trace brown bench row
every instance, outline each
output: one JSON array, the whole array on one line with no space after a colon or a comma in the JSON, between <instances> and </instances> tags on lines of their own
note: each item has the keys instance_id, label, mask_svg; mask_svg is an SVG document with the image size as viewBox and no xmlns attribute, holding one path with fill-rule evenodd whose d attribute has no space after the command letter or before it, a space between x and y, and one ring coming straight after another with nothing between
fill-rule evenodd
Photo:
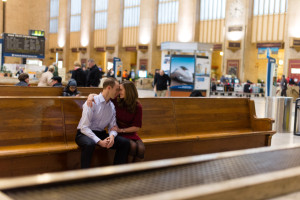
<instances>
[{"instance_id":1,"label":"brown bench row","mask_svg":"<svg viewBox=\"0 0 300 200\"><path fill-rule=\"evenodd\" d=\"M14 86L6 86L0 85L0 96L61 96L63 92L64 87L38 87L32 86L28 87ZM80 91L80 95L83 96L87 96L91 93L95 93L100 94L98 93L102 92L102 88L90 87L77 87L78 91Z\"/></svg>"},{"instance_id":2,"label":"brown bench row","mask_svg":"<svg viewBox=\"0 0 300 200\"><path fill-rule=\"evenodd\" d=\"M145 98L140 100L143 107L143 124L139 134L145 143L146 147L145 160L151 160L217 152L266 146L270 145L271 137L275 132L271 131L272 119L256 119L253 101L242 98ZM82 106L87 98L81 97L76 98L58 97L19 97L0 97L0 107L1 111L0 120L0 177L21 175L75 169L80 168L80 152L74 141L76 130L82 111ZM98 156L94 156L93 165L95 166L112 164L113 151L97 148Z\"/></svg>"}]
</instances>

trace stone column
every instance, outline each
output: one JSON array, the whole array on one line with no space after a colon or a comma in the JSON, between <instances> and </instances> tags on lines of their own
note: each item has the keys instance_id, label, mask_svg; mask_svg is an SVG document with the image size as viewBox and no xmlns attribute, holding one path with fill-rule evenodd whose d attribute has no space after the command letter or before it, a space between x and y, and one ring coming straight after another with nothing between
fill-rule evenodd
<instances>
[{"instance_id":1,"label":"stone column","mask_svg":"<svg viewBox=\"0 0 300 200\"><path fill-rule=\"evenodd\" d=\"M284 66L283 73L287 78L288 74L288 70L289 60L292 59L300 59L300 52L296 51L295 49L290 47L290 43L293 37L294 38L300 38L300 14L299 10L300 2L299 0L289 0L288 3L288 9L285 27L285 36L284 43L285 41L284 54L285 52L284 59Z\"/></svg>"},{"instance_id":2,"label":"stone column","mask_svg":"<svg viewBox=\"0 0 300 200\"><path fill-rule=\"evenodd\" d=\"M81 24L81 32L80 41L81 47L85 48L88 50L85 52L80 52L80 60L83 59L87 59L87 60L91 57L91 53L92 53L94 49L93 44L93 40L94 20L94 12L95 14L94 7L94 0L84 0L83 2L82 0L82 5Z\"/></svg>"},{"instance_id":3,"label":"stone column","mask_svg":"<svg viewBox=\"0 0 300 200\"><path fill-rule=\"evenodd\" d=\"M66 0L60 0L59 7L59 15L58 22L59 20L58 31L58 46L63 49L62 57L63 61L63 67L66 68L66 71L69 71L72 67L69 66L69 60L70 48L69 50L70 42L70 1Z\"/></svg>"},{"instance_id":4,"label":"stone column","mask_svg":"<svg viewBox=\"0 0 300 200\"><path fill-rule=\"evenodd\" d=\"M145 46L147 46L148 50L144 50L138 49L137 52L137 70L139 70L141 65L140 61L145 62L147 62L147 68L148 72L153 72L155 68L159 68L157 66L153 66L152 58L153 54L153 51L158 51L156 45L156 35L155 28L157 24L157 1L149 0L142 0L140 6L140 19L138 45Z\"/></svg>"},{"instance_id":5,"label":"stone column","mask_svg":"<svg viewBox=\"0 0 300 200\"><path fill-rule=\"evenodd\" d=\"M248 12L249 0L227 0L226 5L225 29L223 51L224 52L223 61L222 74L227 74L227 61L232 59L239 60L239 71L238 76L242 81L244 80L245 70L244 58L246 54L245 53L245 48L247 28L248 22ZM228 41L239 41L241 44L241 48L235 51L228 49ZM236 30L229 32L229 28L238 26L242 30Z\"/></svg>"},{"instance_id":6,"label":"stone column","mask_svg":"<svg viewBox=\"0 0 300 200\"><path fill-rule=\"evenodd\" d=\"M180 42L193 42L195 38L195 34L196 18L196 11L197 11L196 7L198 4L197 5L197 0L179 0L179 14L178 23L177 34L177 38L176 40Z\"/></svg>"},{"instance_id":7,"label":"stone column","mask_svg":"<svg viewBox=\"0 0 300 200\"><path fill-rule=\"evenodd\" d=\"M107 41L106 46L109 47L114 47L114 51L107 51L106 62L113 59L113 57L119 57L122 50L122 34L123 14L123 7L124 3L123 0L110 0L108 5L108 9L107 14L108 15L107 20L108 18L107 25Z\"/></svg>"}]
</instances>

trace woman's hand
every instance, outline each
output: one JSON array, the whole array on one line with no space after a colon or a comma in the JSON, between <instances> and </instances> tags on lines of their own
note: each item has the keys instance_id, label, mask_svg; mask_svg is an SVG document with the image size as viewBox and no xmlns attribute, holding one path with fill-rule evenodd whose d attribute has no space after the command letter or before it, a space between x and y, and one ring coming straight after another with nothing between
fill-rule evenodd
<instances>
[{"instance_id":1,"label":"woman's hand","mask_svg":"<svg viewBox=\"0 0 300 200\"><path fill-rule=\"evenodd\" d=\"M90 94L88 97L87 101L87 105L88 107L92 107L93 105L93 101L95 104L94 96L96 96L96 94Z\"/></svg>"},{"instance_id":2,"label":"woman's hand","mask_svg":"<svg viewBox=\"0 0 300 200\"><path fill-rule=\"evenodd\" d=\"M121 132L121 128L120 130L117 126L115 126L111 128L111 131Z\"/></svg>"}]
</instances>

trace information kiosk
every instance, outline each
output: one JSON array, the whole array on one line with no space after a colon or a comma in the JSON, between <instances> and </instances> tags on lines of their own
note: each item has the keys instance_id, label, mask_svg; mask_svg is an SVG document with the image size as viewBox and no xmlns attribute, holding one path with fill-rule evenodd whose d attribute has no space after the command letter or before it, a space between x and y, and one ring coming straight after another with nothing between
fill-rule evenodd
<instances>
[{"instance_id":1,"label":"information kiosk","mask_svg":"<svg viewBox=\"0 0 300 200\"><path fill-rule=\"evenodd\" d=\"M169 75L171 79L171 84L170 88L171 92L171 96L189 96L193 90L199 90L207 96L209 96L210 86L211 59L213 45L209 44L199 43L193 43L171 42L164 42L161 44L162 58L162 65L161 69L165 71L165 73Z\"/></svg>"}]
</instances>

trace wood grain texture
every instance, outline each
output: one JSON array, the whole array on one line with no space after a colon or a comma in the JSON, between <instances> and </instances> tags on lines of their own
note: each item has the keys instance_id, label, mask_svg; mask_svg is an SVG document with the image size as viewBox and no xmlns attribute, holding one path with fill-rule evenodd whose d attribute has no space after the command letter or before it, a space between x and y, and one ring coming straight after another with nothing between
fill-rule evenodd
<instances>
[{"instance_id":1,"label":"wood grain texture","mask_svg":"<svg viewBox=\"0 0 300 200\"><path fill-rule=\"evenodd\" d=\"M32 86L28 87L14 86L6 86L0 85L0 96L62 96L63 91L64 87L36 87ZM77 87L78 91L80 91L80 96L87 96L92 93L100 94L99 93L103 90L102 88L90 87Z\"/></svg>"},{"instance_id":2,"label":"wood grain texture","mask_svg":"<svg viewBox=\"0 0 300 200\"><path fill-rule=\"evenodd\" d=\"M152 160L225 151L259 147L270 145L271 138L274 133L271 129L272 119L256 119L254 102L247 99L231 98L144 98L139 99L143 108L143 120L142 127L138 133L146 145L145 161ZM80 167L80 151L74 140L77 131L77 127L82 114L82 107L87 97L36 97L20 96L10 97L0 96L0 123L1 127L0 134L0 177L22 175L76 169ZM104 166L112 163L115 151L97 148L93 162L93 166Z\"/></svg>"}]
</instances>

